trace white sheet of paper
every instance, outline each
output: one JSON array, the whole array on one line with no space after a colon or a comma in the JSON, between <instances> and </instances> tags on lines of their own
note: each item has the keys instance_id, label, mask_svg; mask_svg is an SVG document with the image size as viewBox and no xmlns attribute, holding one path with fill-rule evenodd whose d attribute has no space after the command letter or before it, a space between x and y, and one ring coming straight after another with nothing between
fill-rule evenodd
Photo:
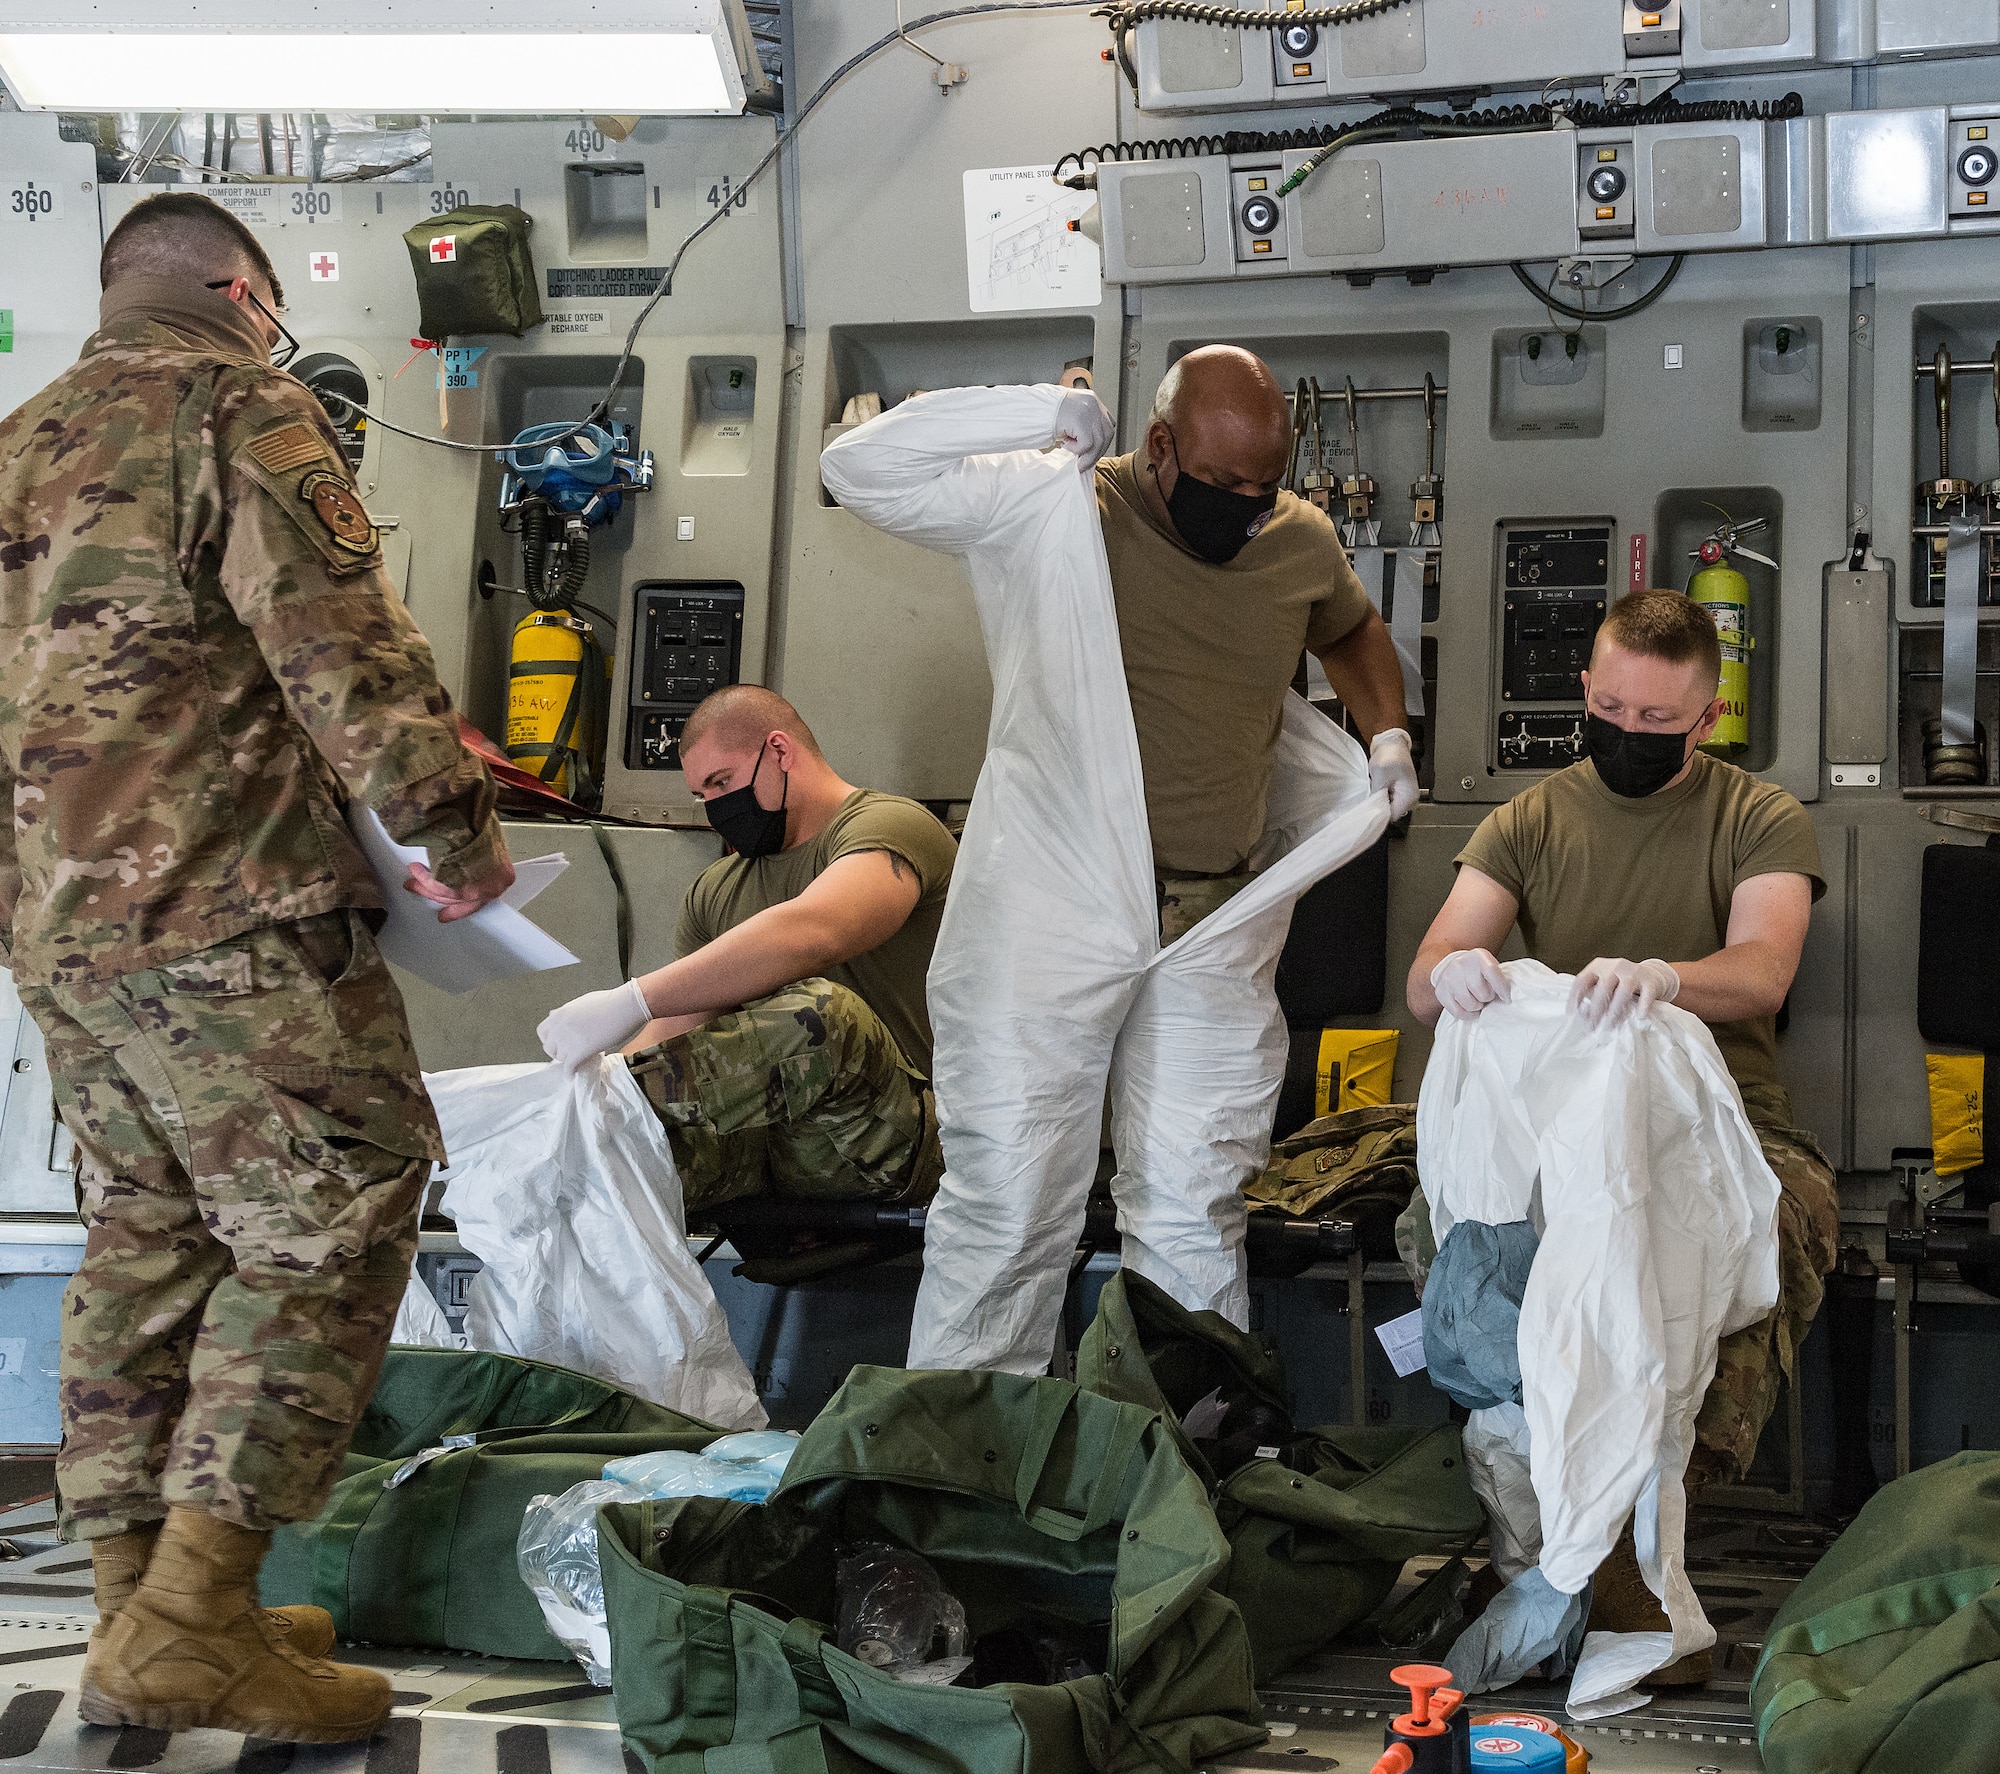
<instances>
[{"instance_id":1,"label":"white sheet of paper","mask_svg":"<svg viewBox=\"0 0 2000 1774\"><path fill-rule=\"evenodd\" d=\"M516 879L513 885L500 896L499 904L518 910L522 909L550 885L569 867L569 859L565 853L555 852L545 856L515 860ZM416 860L423 860L421 853Z\"/></svg>"},{"instance_id":2,"label":"white sheet of paper","mask_svg":"<svg viewBox=\"0 0 2000 1774\"><path fill-rule=\"evenodd\" d=\"M387 959L434 986L457 996L492 980L577 964L580 958L521 914L519 908L545 889L568 865L567 856L557 855L516 863L516 883L500 900L463 919L440 924L434 906L404 889L410 864L428 862L424 848L397 845L372 809L350 807L350 825L382 889L388 915L376 942Z\"/></svg>"},{"instance_id":3,"label":"white sheet of paper","mask_svg":"<svg viewBox=\"0 0 2000 1774\"><path fill-rule=\"evenodd\" d=\"M1376 1333L1398 1377L1408 1377L1424 1369L1427 1365L1423 1342L1422 1315L1420 1309L1378 1326Z\"/></svg>"}]
</instances>

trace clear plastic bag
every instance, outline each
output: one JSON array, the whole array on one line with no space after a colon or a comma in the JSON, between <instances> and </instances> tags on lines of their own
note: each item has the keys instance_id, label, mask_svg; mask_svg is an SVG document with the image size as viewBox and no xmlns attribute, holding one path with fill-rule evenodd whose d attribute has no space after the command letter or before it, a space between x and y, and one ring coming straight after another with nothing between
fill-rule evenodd
<instances>
[{"instance_id":1,"label":"clear plastic bag","mask_svg":"<svg viewBox=\"0 0 2000 1774\"><path fill-rule=\"evenodd\" d=\"M734 1464L755 1464L781 1476L799 1444L800 1436L794 1431L761 1430L743 1432L723 1437L712 1443L703 1452L702 1458Z\"/></svg>"},{"instance_id":2,"label":"clear plastic bag","mask_svg":"<svg viewBox=\"0 0 2000 1774\"><path fill-rule=\"evenodd\" d=\"M606 1502L696 1496L763 1503L776 1488L800 1438L790 1432L760 1431L722 1437L701 1454L680 1450L662 1450L608 1462L600 1480L583 1481L558 1497L540 1496L530 1501L517 1542L517 1562L522 1578L537 1598L551 1633L574 1654L594 1684L609 1686L609 1647L595 1523L597 1509Z\"/></svg>"},{"instance_id":3,"label":"clear plastic bag","mask_svg":"<svg viewBox=\"0 0 2000 1774\"><path fill-rule=\"evenodd\" d=\"M664 1497L700 1496L763 1503L778 1486L798 1438L768 1431L723 1438L701 1454L669 1449L607 1462L604 1479L642 1487L648 1495ZM731 1444L751 1444L730 1448Z\"/></svg>"},{"instance_id":4,"label":"clear plastic bag","mask_svg":"<svg viewBox=\"0 0 2000 1774\"><path fill-rule=\"evenodd\" d=\"M610 1650L599 1558L596 1513L605 1502L636 1502L652 1494L637 1486L591 1479L580 1483L558 1496L536 1496L530 1500L517 1541L517 1565L522 1579L535 1595L551 1633L575 1656L591 1681L601 1687L610 1687Z\"/></svg>"},{"instance_id":5,"label":"clear plastic bag","mask_svg":"<svg viewBox=\"0 0 2000 1774\"><path fill-rule=\"evenodd\" d=\"M945 1587L933 1566L918 1554L881 1543L861 1543L838 1561L837 1640L839 1647L862 1662L903 1679L935 1684L948 1684L968 1665L966 1617L962 1605Z\"/></svg>"}]
</instances>

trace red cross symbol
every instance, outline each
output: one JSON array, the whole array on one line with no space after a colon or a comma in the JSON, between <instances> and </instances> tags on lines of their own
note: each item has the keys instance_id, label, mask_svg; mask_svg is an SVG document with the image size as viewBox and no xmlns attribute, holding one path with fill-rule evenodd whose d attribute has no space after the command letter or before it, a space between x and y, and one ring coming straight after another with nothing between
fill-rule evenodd
<instances>
[{"instance_id":1,"label":"red cross symbol","mask_svg":"<svg viewBox=\"0 0 2000 1774\"><path fill-rule=\"evenodd\" d=\"M430 255L435 262L445 262L456 261L456 246L455 235L445 235L434 238L430 245Z\"/></svg>"},{"instance_id":2,"label":"red cross symbol","mask_svg":"<svg viewBox=\"0 0 2000 1774\"><path fill-rule=\"evenodd\" d=\"M310 267L315 280L324 281L338 280L338 258L328 253L320 253L311 260Z\"/></svg>"}]
</instances>

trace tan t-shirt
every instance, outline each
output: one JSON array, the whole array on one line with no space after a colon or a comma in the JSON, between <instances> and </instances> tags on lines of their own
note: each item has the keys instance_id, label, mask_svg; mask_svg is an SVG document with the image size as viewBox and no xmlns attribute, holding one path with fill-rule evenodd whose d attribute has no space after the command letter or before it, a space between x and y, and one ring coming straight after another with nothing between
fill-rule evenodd
<instances>
[{"instance_id":1,"label":"tan t-shirt","mask_svg":"<svg viewBox=\"0 0 2000 1774\"><path fill-rule=\"evenodd\" d=\"M1096 486L1141 762L1156 868L1163 874L1224 874L1241 869L1263 833L1273 754L1281 725L1283 700L1304 648L1328 647L1348 634L1368 611L1368 601L1328 516L1291 494L1280 491L1273 517L1231 562L1219 565L1200 560L1155 523L1142 498L1136 454L1099 462Z\"/></svg>"},{"instance_id":2,"label":"tan t-shirt","mask_svg":"<svg viewBox=\"0 0 2000 1774\"><path fill-rule=\"evenodd\" d=\"M1455 860L1478 870L1517 896L1522 936L1529 955L1559 972L1572 973L1599 957L1685 961L1704 959L1724 947L1732 897L1739 883L1768 872L1808 876L1815 901L1826 891L1811 818L1791 794L1728 763L1699 752L1685 781L1643 799L1614 795L1587 759L1538 782L1487 817ZM1779 1111L1759 1107L1784 1097L1775 1051L1775 1018L1768 1016L1711 1026L1721 1054L1758 1119L1772 1119Z\"/></svg>"},{"instance_id":3,"label":"tan t-shirt","mask_svg":"<svg viewBox=\"0 0 2000 1774\"><path fill-rule=\"evenodd\" d=\"M926 1002L926 980L958 848L950 833L928 810L912 800L860 789L843 802L825 828L809 842L762 858L724 857L704 871L688 894L676 931L676 954L683 958L761 911L796 898L835 860L853 854L884 850L908 864L921 883L918 901L903 926L884 943L824 972L859 995L892 1032L908 1064L928 1077L932 1060L932 1031Z\"/></svg>"}]
</instances>

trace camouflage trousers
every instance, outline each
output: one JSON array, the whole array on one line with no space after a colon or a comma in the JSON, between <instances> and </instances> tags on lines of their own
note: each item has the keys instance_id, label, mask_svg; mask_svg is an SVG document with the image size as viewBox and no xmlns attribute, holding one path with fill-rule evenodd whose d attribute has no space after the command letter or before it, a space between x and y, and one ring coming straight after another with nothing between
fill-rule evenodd
<instances>
[{"instance_id":1,"label":"camouflage trousers","mask_svg":"<svg viewBox=\"0 0 2000 1774\"><path fill-rule=\"evenodd\" d=\"M935 1193L943 1168L933 1093L904 1057L894 1035L859 996L840 984L813 977L634 1055L632 1074L661 1117L681 1178L688 1212L761 1192L802 1199L871 1199L922 1204Z\"/></svg>"},{"instance_id":2,"label":"camouflage trousers","mask_svg":"<svg viewBox=\"0 0 2000 1774\"><path fill-rule=\"evenodd\" d=\"M415 1252L417 1209L432 1160L444 1155L394 983L358 913L335 912L234 937L190 957L104 982L22 989L21 997L45 1036L57 1105L78 1146L86 1254L64 1297L60 1368L63 1441L56 1472L66 1535L93 1540L162 1518L170 1505L198 1507L245 1528L265 1529L315 1516L337 1476L355 1424L371 1396Z\"/></svg>"},{"instance_id":3,"label":"camouflage trousers","mask_svg":"<svg viewBox=\"0 0 2000 1774\"><path fill-rule=\"evenodd\" d=\"M1250 872L1229 875L1184 877L1156 876L1160 907L1161 942L1163 947L1172 943L1250 884L1254 877Z\"/></svg>"}]
</instances>

